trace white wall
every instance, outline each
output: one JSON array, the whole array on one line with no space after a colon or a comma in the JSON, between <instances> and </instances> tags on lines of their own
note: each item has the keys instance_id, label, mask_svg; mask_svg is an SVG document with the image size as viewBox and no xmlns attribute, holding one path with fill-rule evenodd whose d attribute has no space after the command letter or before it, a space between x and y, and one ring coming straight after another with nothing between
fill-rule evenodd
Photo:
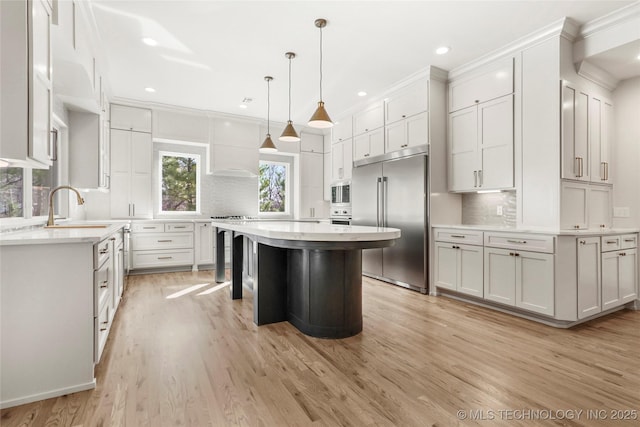
<instances>
[{"instance_id":1,"label":"white wall","mask_svg":"<svg viewBox=\"0 0 640 427\"><path fill-rule=\"evenodd\" d=\"M615 161L613 173L614 185L614 207L629 207L631 217L625 218L614 217L613 227L640 227L640 76L621 82L614 92L613 97L615 122L614 129L613 160Z\"/></svg>"}]
</instances>

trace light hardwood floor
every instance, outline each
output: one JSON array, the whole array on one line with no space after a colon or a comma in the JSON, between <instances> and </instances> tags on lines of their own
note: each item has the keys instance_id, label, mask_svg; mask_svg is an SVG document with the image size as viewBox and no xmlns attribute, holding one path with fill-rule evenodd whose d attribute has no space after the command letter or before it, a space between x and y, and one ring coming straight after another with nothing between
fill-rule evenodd
<instances>
[{"instance_id":1,"label":"light hardwood floor","mask_svg":"<svg viewBox=\"0 0 640 427\"><path fill-rule=\"evenodd\" d=\"M640 421L612 421L612 410L640 411L640 312L622 311L569 330L557 329L442 297L432 297L365 278L363 286L364 331L356 337L339 340L314 339L303 335L287 322L258 327L253 324L251 294L245 292L245 300L231 301L228 288L203 295L197 295L215 285L212 271L131 276L96 376L97 389L3 410L0 419L1 426L222 426L349 425L353 426L540 425L640 425ZM573 416L574 420L521 420L527 413L508 410L585 411L580 413L540 412L541 417ZM166 297L191 285L211 283L195 292L171 300ZM484 410L473 414L494 420L470 421L470 410ZM588 409L606 410L589 416ZM467 417L464 421L457 414L461 409Z\"/></svg>"}]
</instances>

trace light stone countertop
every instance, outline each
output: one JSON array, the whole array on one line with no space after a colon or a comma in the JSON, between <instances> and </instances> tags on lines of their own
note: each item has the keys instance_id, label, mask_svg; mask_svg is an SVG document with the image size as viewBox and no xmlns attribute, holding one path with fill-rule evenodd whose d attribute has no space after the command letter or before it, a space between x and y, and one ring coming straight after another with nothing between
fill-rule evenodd
<instances>
[{"instance_id":1,"label":"light stone countertop","mask_svg":"<svg viewBox=\"0 0 640 427\"><path fill-rule=\"evenodd\" d=\"M109 226L102 228L39 228L21 231L7 232L0 234L0 246L21 245L52 244L87 243L95 244L114 233L123 228L127 221L114 222L110 221L73 222L77 224L106 224Z\"/></svg>"},{"instance_id":2,"label":"light stone countertop","mask_svg":"<svg viewBox=\"0 0 640 427\"><path fill-rule=\"evenodd\" d=\"M250 235L273 239L318 242L357 242L391 240L399 238L401 234L400 229L390 228L359 226L335 225L327 223L272 221L263 222L259 220L245 221L213 220L213 226Z\"/></svg>"},{"instance_id":3,"label":"light stone countertop","mask_svg":"<svg viewBox=\"0 0 640 427\"><path fill-rule=\"evenodd\" d=\"M620 228L590 229L573 230L567 229L547 229L525 228L518 228L502 226L482 225L440 224L431 224L432 228L441 228L465 230L471 230L491 232L527 234L538 234L562 236L562 235L573 236L599 236L624 234L640 232L639 228Z\"/></svg>"}]
</instances>

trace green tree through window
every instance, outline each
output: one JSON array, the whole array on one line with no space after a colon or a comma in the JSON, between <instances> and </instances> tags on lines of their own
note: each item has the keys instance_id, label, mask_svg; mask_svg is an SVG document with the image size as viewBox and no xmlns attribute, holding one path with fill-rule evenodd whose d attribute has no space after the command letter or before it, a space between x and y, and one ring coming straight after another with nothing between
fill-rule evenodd
<instances>
[{"instance_id":1,"label":"green tree through window","mask_svg":"<svg viewBox=\"0 0 640 427\"><path fill-rule=\"evenodd\" d=\"M287 164L271 162L261 161L259 168L259 202L260 212L285 213L287 210L286 188L288 176Z\"/></svg>"},{"instance_id":2,"label":"green tree through window","mask_svg":"<svg viewBox=\"0 0 640 427\"><path fill-rule=\"evenodd\" d=\"M197 198L198 190L198 181L197 176L198 164L198 157L186 155L175 155L161 154L161 161L162 170L161 181L161 187L162 193L161 210L164 212L194 212L198 210L198 202Z\"/></svg>"}]
</instances>

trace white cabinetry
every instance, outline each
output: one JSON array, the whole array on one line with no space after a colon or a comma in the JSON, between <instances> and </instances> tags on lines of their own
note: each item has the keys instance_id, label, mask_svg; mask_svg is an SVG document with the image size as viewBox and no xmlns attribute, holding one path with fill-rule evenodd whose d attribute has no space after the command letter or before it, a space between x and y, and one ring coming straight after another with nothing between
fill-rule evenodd
<instances>
[{"instance_id":1,"label":"white cabinetry","mask_svg":"<svg viewBox=\"0 0 640 427\"><path fill-rule=\"evenodd\" d=\"M137 132L151 133L152 121L151 119L152 113L150 109L139 108L121 105L115 105L111 104L111 128L114 129L129 130Z\"/></svg>"},{"instance_id":2,"label":"white cabinetry","mask_svg":"<svg viewBox=\"0 0 640 427\"><path fill-rule=\"evenodd\" d=\"M482 298L483 296L483 247L479 246L440 242L435 242L435 248L436 252L435 277L436 286L453 290L463 293Z\"/></svg>"},{"instance_id":3,"label":"white cabinetry","mask_svg":"<svg viewBox=\"0 0 640 427\"><path fill-rule=\"evenodd\" d=\"M211 151L212 161L212 172L223 174L231 170L244 170L256 175L258 174L259 153L258 149L260 142L260 130L258 124L237 120L212 119L213 132L212 133Z\"/></svg>"},{"instance_id":4,"label":"white cabinetry","mask_svg":"<svg viewBox=\"0 0 640 427\"><path fill-rule=\"evenodd\" d=\"M142 132L112 129L111 134L111 218L148 218L152 217L151 193L152 147L151 134Z\"/></svg>"},{"instance_id":5,"label":"white cabinetry","mask_svg":"<svg viewBox=\"0 0 640 427\"><path fill-rule=\"evenodd\" d=\"M427 114L429 97L428 88L428 80L422 79L408 85L392 94L385 100L385 121L386 141L385 152L397 151L406 148L429 143L428 118Z\"/></svg>"},{"instance_id":6,"label":"white cabinetry","mask_svg":"<svg viewBox=\"0 0 640 427\"><path fill-rule=\"evenodd\" d=\"M607 310L627 303L636 299L637 295L637 267L638 263L637 252L637 235L633 234L629 235L617 236L617 239L609 236L603 237L602 248L602 311ZM608 243L616 240L620 243L613 245Z\"/></svg>"},{"instance_id":7,"label":"white cabinetry","mask_svg":"<svg viewBox=\"0 0 640 427\"><path fill-rule=\"evenodd\" d=\"M450 191L470 191L512 188L514 184L513 137L513 95L508 95L500 98L453 112L449 114L449 182Z\"/></svg>"},{"instance_id":8,"label":"white cabinetry","mask_svg":"<svg viewBox=\"0 0 640 427\"><path fill-rule=\"evenodd\" d=\"M583 319L589 317L602 311L601 304L601 260L600 237L586 237L577 239L577 253L578 311L577 315L578 319Z\"/></svg>"},{"instance_id":9,"label":"white cabinetry","mask_svg":"<svg viewBox=\"0 0 640 427\"><path fill-rule=\"evenodd\" d=\"M561 187L561 221L560 225L562 229L607 228L611 226L612 202L611 186L582 183L573 181L563 180Z\"/></svg>"},{"instance_id":10,"label":"white cabinetry","mask_svg":"<svg viewBox=\"0 0 640 427\"><path fill-rule=\"evenodd\" d=\"M300 150L301 152L324 153L324 136L315 134L305 132L301 132Z\"/></svg>"},{"instance_id":11,"label":"white cabinetry","mask_svg":"<svg viewBox=\"0 0 640 427\"><path fill-rule=\"evenodd\" d=\"M324 168L323 163L324 157L323 153L300 152L300 159L301 194L300 215L301 218L325 218L324 205L323 172Z\"/></svg>"},{"instance_id":12,"label":"white cabinetry","mask_svg":"<svg viewBox=\"0 0 640 427\"><path fill-rule=\"evenodd\" d=\"M428 144L428 118L427 111L398 121L385 127L386 135L386 152L398 151L403 149L420 145Z\"/></svg>"},{"instance_id":13,"label":"white cabinetry","mask_svg":"<svg viewBox=\"0 0 640 427\"><path fill-rule=\"evenodd\" d=\"M52 112L51 21L51 4L44 0L31 0L27 1L0 1L0 61L3 65L1 76L0 106L2 127L0 129L0 158L21 166L41 168L50 166L53 156L51 132Z\"/></svg>"},{"instance_id":14,"label":"white cabinetry","mask_svg":"<svg viewBox=\"0 0 640 427\"><path fill-rule=\"evenodd\" d=\"M88 112L69 111L69 181L72 186L80 188L108 188L109 169L108 171L109 161L108 128L102 115Z\"/></svg>"},{"instance_id":15,"label":"white cabinetry","mask_svg":"<svg viewBox=\"0 0 640 427\"><path fill-rule=\"evenodd\" d=\"M132 268L150 268L183 266L194 264L194 223L188 222L157 223L159 222L147 223L133 223L131 236Z\"/></svg>"},{"instance_id":16,"label":"white cabinetry","mask_svg":"<svg viewBox=\"0 0 640 427\"><path fill-rule=\"evenodd\" d=\"M457 111L472 105L488 101L514 92L514 61L511 57L496 61L484 67L479 71L467 76L456 79L449 84L449 112Z\"/></svg>"},{"instance_id":17,"label":"white cabinetry","mask_svg":"<svg viewBox=\"0 0 640 427\"><path fill-rule=\"evenodd\" d=\"M347 117L335 123L331 130L331 142L336 143L341 141L345 141L353 137L353 126L351 117Z\"/></svg>"},{"instance_id":18,"label":"white cabinetry","mask_svg":"<svg viewBox=\"0 0 640 427\"><path fill-rule=\"evenodd\" d=\"M356 161L384 154L384 128L379 128L375 130L366 132L353 138L353 160Z\"/></svg>"},{"instance_id":19,"label":"white cabinetry","mask_svg":"<svg viewBox=\"0 0 640 427\"><path fill-rule=\"evenodd\" d=\"M214 264L214 258L213 227L208 223L195 223L195 264L199 265Z\"/></svg>"},{"instance_id":20,"label":"white cabinetry","mask_svg":"<svg viewBox=\"0 0 640 427\"><path fill-rule=\"evenodd\" d=\"M564 80L562 87L562 117L561 125L562 145L562 165L561 178L599 183L611 183L610 174L612 103L600 96L591 95L576 85Z\"/></svg>"},{"instance_id":21,"label":"white cabinetry","mask_svg":"<svg viewBox=\"0 0 640 427\"><path fill-rule=\"evenodd\" d=\"M205 143L209 143L209 135L210 129L209 118L205 115L189 114L171 111L159 110L153 110L153 138L160 139L192 142Z\"/></svg>"}]
</instances>

